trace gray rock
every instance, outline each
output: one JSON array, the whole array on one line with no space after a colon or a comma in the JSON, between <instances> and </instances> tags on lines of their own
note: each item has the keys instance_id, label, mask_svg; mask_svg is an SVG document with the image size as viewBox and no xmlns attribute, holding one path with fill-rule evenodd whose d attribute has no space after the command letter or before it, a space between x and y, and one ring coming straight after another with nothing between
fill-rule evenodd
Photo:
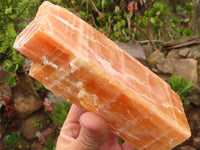
<instances>
[{"instance_id":1,"label":"gray rock","mask_svg":"<svg viewBox=\"0 0 200 150\"><path fill-rule=\"evenodd\" d=\"M43 102L41 100L37 100L32 94L29 94L25 96L21 94L18 95L18 96L14 98L14 104L16 113L18 118L23 119L27 118L29 116L34 112L41 108L43 106Z\"/></svg>"},{"instance_id":2,"label":"gray rock","mask_svg":"<svg viewBox=\"0 0 200 150\"><path fill-rule=\"evenodd\" d=\"M156 70L156 64L160 63L162 60L165 60L164 55L163 53L157 50L155 51L149 55L148 59L147 57L147 62L148 66L152 69L154 69L155 72Z\"/></svg>"},{"instance_id":3,"label":"gray rock","mask_svg":"<svg viewBox=\"0 0 200 150\"><path fill-rule=\"evenodd\" d=\"M200 107L194 107L188 111L187 116L188 121L191 129L192 130L192 134L195 138L195 136L200 136L200 135L197 134L200 133Z\"/></svg>"},{"instance_id":4,"label":"gray rock","mask_svg":"<svg viewBox=\"0 0 200 150\"><path fill-rule=\"evenodd\" d=\"M137 44L129 43L120 42L116 42L117 46L118 44L122 49L126 51L135 58L139 60L140 61L145 61L146 59L146 57L143 49L141 45Z\"/></svg>"},{"instance_id":5,"label":"gray rock","mask_svg":"<svg viewBox=\"0 0 200 150\"><path fill-rule=\"evenodd\" d=\"M188 145L184 145L186 146L183 146L179 149L184 150L195 150L197 149Z\"/></svg>"},{"instance_id":6,"label":"gray rock","mask_svg":"<svg viewBox=\"0 0 200 150\"><path fill-rule=\"evenodd\" d=\"M177 49L173 49L168 53L167 58L173 58L177 59L181 58L179 54Z\"/></svg>"},{"instance_id":7,"label":"gray rock","mask_svg":"<svg viewBox=\"0 0 200 150\"><path fill-rule=\"evenodd\" d=\"M145 56L147 57L153 52L153 48L151 44L146 44L148 45L142 46L144 50Z\"/></svg>"},{"instance_id":8,"label":"gray rock","mask_svg":"<svg viewBox=\"0 0 200 150\"><path fill-rule=\"evenodd\" d=\"M156 66L159 71L159 72L167 74L173 74L173 73L175 70L173 62L171 59L165 59L161 61L157 64L156 65Z\"/></svg>"},{"instance_id":9,"label":"gray rock","mask_svg":"<svg viewBox=\"0 0 200 150\"><path fill-rule=\"evenodd\" d=\"M191 81L196 84L197 84L198 78L198 74L197 70L198 67L197 60L191 59L177 59L170 58L166 59L162 59L161 61L157 62L156 67L158 73L175 74L181 78L185 78L189 81Z\"/></svg>"},{"instance_id":10,"label":"gray rock","mask_svg":"<svg viewBox=\"0 0 200 150\"><path fill-rule=\"evenodd\" d=\"M39 141L35 140L32 144L31 146L31 150L43 150L44 146L45 145L42 145Z\"/></svg>"},{"instance_id":11,"label":"gray rock","mask_svg":"<svg viewBox=\"0 0 200 150\"><path fill-rule=\"evenodd\" d=\"M43 129L47 128L47 116L43 113L38 113L34 115L27 119L22 122L21 126L20 131L25 138L29 140L34 140L32 139L36 138L36 134L37 130L38 130L40 129L36 129L38 128L34 126L34 120L40 120L43 125Z\"/></svg>"},{"instance_id":12,"label":"gray rock","mask_svg":"<svg viewBox=\"0 0 200 150\"><path fill-rule=\"evenodd\" d=\"M196 136L198 137L194 137L193 140L193 146L196 148L200 148L200 136Z\"/></svg>"},{"instance_id":13,"label":"gray rock","mask_svg":"<svg viewBox=\"0 0 200 150\"><path fill-rule=\"evenodd\" d=\"M0 100L4 100L2 99L6 97L8 98L12 97L12 92L11 88L7 85L0 85Z\"/></svg>"},{"instance_id":14,"label":"gray rock","mask_svg":"<svg viewBox=\"0 0 200 150\"><path fill-rule=\"evenodd\" d=\"M171 75L169 74L156 74L165 81L169 81L171 77Z\"/></svg>"},{"instance_id":15,"label":"gray rock","mask_svg":"<svg viewBox=\"0 0 200 150\"><path fill-rule=\"evenodd\" d=\"M197 65L198 67L197 60L191 59L174 59L173 61L172 59L172 63L174 66L174 70L173 74L175 74L181 78L185 78L189 81L193 82L193 83L197 84L198 78Z\"/></svg>"},{"instance_id":16,"label":"gray rock","mask_svg":"<svg viewBox=\"0 0 200 150\"><path fill-rule=\"evenodd\" d=\"M187 47L185 48L179 49L179 50L178 54L183 57L187 57L188 53L189 55L190 50L191 49Z\"/></svg>"},{"instance_id":17,"label":"gray rock","mask_svg":"<svg viewBox=\"0 0 200 150\"><path fill-rule=\"evenodd\" d=\"M191 47L189 54L187 56L188 58L192 58L196 59L200 58L200 45L195 46Z\"/></svg>"},{"instance_id":18,"label":"gray rock","mask_svg":"<svg viewBox=\"0 0 200 150\"><path fill-rule=\"evenodd\" d=\"M200 106L200 89L197 89L197 88L191 92L187 97L190 102L197 106Z\"/></svg>"},{"instance_id":19,"label":"gray rock","mask_svg":"<svg viewBox=\"0 0 200 150\"><path fill-rule=\"evenodd\" d=\"M20 137L19 142L22 147L21 149L25 150L29 150L30 149L30 145L28 141L22 137Z\"/></svg>"}]
</instances>

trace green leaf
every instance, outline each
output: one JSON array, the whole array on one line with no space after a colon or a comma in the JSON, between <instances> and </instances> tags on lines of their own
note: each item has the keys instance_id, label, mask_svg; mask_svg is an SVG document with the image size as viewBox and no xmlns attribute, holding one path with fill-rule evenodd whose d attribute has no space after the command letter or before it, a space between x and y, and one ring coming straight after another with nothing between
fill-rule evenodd
<instances>
[{"instance_id":1,"label":"green leaf","mask_svg":"<svg viewBox=\"0 0 200 150\"><path fill-rule=\"evenodd\" d=\"M12 74L8 76L7 76L6 80L6 84L9 85L13 86L13 87L17 85L17 83L15 78Z\"/></svg>"},{"instance_id":2,"label":"green leaf","mask_svg":"<svg viewBox=\"0 0 200 150\"><path fill-rule=\"evenodd\" d=\"M9 60L5 60L4 62L4 66L3 67L4 71L9 72L14 72L15 70L15 65Z\"/></svg>"},{"instance_id":3,"label":"green leaf","mask_svg":"<svg viewBox=\"0 0 200 150\"><path fill-rule=\"evenodd\" d=\"M69 110L71 106L71 103L67 102L62 102L64 103L57 103L54 107L54 108L51 113L50 116L51 120L60 126L62 126L62 125L64 122L67 116Z\"/></svg>"},{"instance_id":4,"label":"green leaf","mask_svg":"<svg viewBox=\"0 0 200 150\"><path fill-rule=\"evenodd\" d=\"M17 145L18 142L20 137L20 132L19 131L17 132L10 133L12 134L10 135L5 136L4 141L5 144L8 145Z\"/></svg>"},{"instance_id":5,"label":"green leaf","mask_svg":"<svg viewBox=\"0 0 200 150\"><path fill-rule=\"evenodd\" d=\"M186 3L185 5L185 9L188 11L192 11L194 9L194 5L191 1L190 3Z\"/></svg>"},{"instance_id":6,"label":"green leaf","mask_svg":"<svg viewBox=\"0 0 200 150\"><path fill-rule=\"evenodd\" d=\"M152 17L150 20L152 21L150 22L154 24L156 22L155 18Z\"/></svg>"},{"instance_id":7,"label":"green leaf","mask_svg":"<svg viewBox=\"0 0 200 150\"><path fill-rule=\"evenodd\" d=\"M192 82L188 82L185 78L179 78L178 76L174 75L173 75L170 80L169 82L168 82L171 87L180 97L181 98L184 105L188 105L189 104L189 100L186 99L187 94L192 90L196 87L195 86Z\"/></svg>"},{"instance_id":8,"label":"green leaf","mask_svg":"<svg viewBox=\"0 0 200 150\"><path fill-rule=\"evenodd\" d=\"M5 10L5 14L11 14L12 12L12 7L7 8Z\"/></svg>"},{"instance_id":9,"label":"green leaf","mask_svg":"<svg viewBox=\"0 0 200 150\"><path fill-rule=\"evenodd\" d=\"M23 65L25 61L24 57L22 55L18 54L19 55L13 55L12 58L14 62L14 63Z\"/></svg>"},{"instance_id":10,"label":"green leaf","mask_svg":"<svg viewBox=\"0 0 200 150\"><path fill-rule=\"evenodd\" d=\"M14 19L18 16L15 14L11 14L13 15L9 15L9 17L12 19Z\"/></svg>"},{"instance_id":11,"label":"green leaf","mask_svg":"<svg viewBox=\"0 0 200 150\"><path fill-rule=\"evenodd\" d=\"M104 10L105 2L105 0L102 0L101 6L102 4L102 10Z\"/></svg>"},{"instance_id":12,"label":"green leaf","mask_svg":"<svg viewBox=\"0 0 200 150\"><path fill-rule=\"evenodd\" d=\"M12 72L16 73L19 67L18 63L17 65L16 63L14 71Z\"/></svg>"},{"instance_id":13,"label":"green leaf","mask_svg":"<svg viewBox=\"0 0 200 150\"><path fill-rule=\"evenodd\" d=\"M126 36L123 36L122 39L124 42L129 42L130 41L130 37Z\"/></svg>"},{"instance_id":14,"label":"green leaf","mask_svg":"<svg viewBox=\"0 0 200 150\"><path fill-rule=\"evenodd\" d=\"M81 3L81 7L86 1L86 0L82 0Z\"/></svg>"},{"instance_id":15,"label":"green leaf","mask_svg":"<svg viewBox=\"0 0 200 150\"><path fill-rule=\"evenodd\" d=\"M195 86L192 82L188 82L184 87L180 93L180 95L185 96L193 89L195 88Z\"/></svg>"},{"instance_id":16,"label":"green leaf","mask_svg":"<svg viewBox=\"0 0 200 150\"><path fill-rule=\"evenodd\" d=\"M35 90L39 91L40 90L43 88L44 88L44 86L41 82L37 81L35 81Z\"/></svg>"},{"instance_id":17,"label":"green leaf","mask_svg":"<svg viewBox=\"0 0 200 150\"><path fill-rule=\"evenodd\" d=\"M122 19L120 22L120 27L122 27L122 28L126 26L126 24L125 20Z\"/></svg>"},{"instance_id":18,"label":"green leaf","mask_svg":"<svg viewBox=\"0 0 200 150\"><path fill-rule=\"evenodd\" d=\"M126 141L120 137L118 137L118 143L121 145Z\"/></svg>"},{"instance_id":19,"label":"green leaf","mask_svg":"<svg viewBox=\"0 0 200 150\"><path fill-rule=\"evenodd\" d=\"M79 15L78 16L83 19L85 19L87 16L85 12L83 11L79 11Z\"/></svg>"},{"instance_id":20,"label":"green leaf","mask_svg":"<svg viewBox=\"0 0 200 150\"><path fill-rule=\"evenodd\" d=\"M53 141L47 141L46 144L48 148L53 148L54 146L54 145Z\"/></svg>"}]
</instances>

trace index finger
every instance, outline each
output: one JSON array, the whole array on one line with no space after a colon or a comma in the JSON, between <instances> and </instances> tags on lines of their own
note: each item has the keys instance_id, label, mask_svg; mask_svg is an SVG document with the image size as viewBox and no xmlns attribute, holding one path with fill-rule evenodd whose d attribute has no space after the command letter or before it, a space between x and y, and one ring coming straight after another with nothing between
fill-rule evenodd
<instances>
[{"instance_id":1,"label":"index finger","mask_svg":"<svg viewBox=\"0 0 200 150\"><path fill-rule=\"evenodd\" d=\"M80 108L73 104L72 104L71 108L69 112L66 120L64 124L64 125L68 123L79 123L80 116L84 113L84 111L80 109Z\"/></svg>"}]
</instances>

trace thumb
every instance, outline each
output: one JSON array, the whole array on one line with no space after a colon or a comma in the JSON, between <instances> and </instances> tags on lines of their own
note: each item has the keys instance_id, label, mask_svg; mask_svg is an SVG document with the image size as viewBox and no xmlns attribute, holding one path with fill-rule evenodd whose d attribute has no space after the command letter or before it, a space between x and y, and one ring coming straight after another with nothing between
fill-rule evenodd
<instances>
[{"instance_id":1,"label":"thumb","mask_svg":"<svg viewBox=\"0 0 200 150\"><path fill-rule=\"evenodd\" d=\"M106 139L107 137L108 131L104 120L100 117L90 112L85 112L80 118L80 122L81 128L79 136L75 142L72 147L73 147L74 150L95 150L99 149Z\"/></svg>"}]
</instances>

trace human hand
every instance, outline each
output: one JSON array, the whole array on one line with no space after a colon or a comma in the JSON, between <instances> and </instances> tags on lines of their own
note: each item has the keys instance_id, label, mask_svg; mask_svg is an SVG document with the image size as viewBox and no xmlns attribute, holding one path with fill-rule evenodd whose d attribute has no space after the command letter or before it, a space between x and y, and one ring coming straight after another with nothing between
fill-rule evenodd
<instances>
[{"instance_id":1,"label":"human hand","mask_svg":"<svg viewBox=\"0 0 200 150\"><path fill-rule=\"evenodd\" d=\"M84 112L76 106L72 104L72 106L69 113L67 118L61 130L57 143L56 150L137 150L137 149L133 147L133 146L126 142L124 143L120 146L118 143L118 137L112 133L108 131L104 120L100 117L93 113L89 112Z\"/></svg>"}]
</instances>

